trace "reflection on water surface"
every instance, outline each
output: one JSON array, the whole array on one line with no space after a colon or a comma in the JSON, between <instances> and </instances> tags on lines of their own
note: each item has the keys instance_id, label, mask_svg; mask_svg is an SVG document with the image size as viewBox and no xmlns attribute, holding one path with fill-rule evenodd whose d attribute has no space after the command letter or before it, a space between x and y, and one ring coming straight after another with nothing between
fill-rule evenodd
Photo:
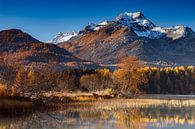
<instances>
[{"instance_id":1,"label":"reflection on water surface","mask_svg":"<svg viewBox=\"0 0 195 129\"><path fill-rule=\"evenodd\" d=\"M174 107L175 108L168 107L154 106L135 108L124 106L123 105L115 107L111 105L109 108L109 102L110 101L106 102L107 106L106 108L98 108L91 105L86 104L83 106L76 105L72 106L68 106L58 110L50 111L36 111L31 114L24 114L20 116L15 116L10 117L0 116L0 129L160 129L195 129L195 108L193 107L178 108Z\"/></svg>"}]
</instances>

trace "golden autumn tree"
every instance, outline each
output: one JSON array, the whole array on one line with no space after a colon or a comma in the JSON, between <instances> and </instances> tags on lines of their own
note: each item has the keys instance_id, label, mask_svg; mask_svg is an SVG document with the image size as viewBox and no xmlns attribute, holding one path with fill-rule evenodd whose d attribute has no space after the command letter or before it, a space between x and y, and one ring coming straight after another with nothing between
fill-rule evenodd
<instances>
[{"instance_id":1,"label":"golden autumn tree","mask_svg":"<svg viewBox=\"0 0 195 129\"><path fill-rule=\"evenodd\" d=\"M111 73L109 69L104 68L102 69L97 70L97 74L98 74L100 79L99 79L101 82L101 90L108 88L110 88L111 84L112 86L111 81Z\"/></svg>"},{"instance_id":2,"label":"golden autumn tree","mask_svg":"<svg viewBox=\"0 0 195 129\"><path fill-rule=\"evenodd\" d=\"M100 89L101 85L101 81L99 76L97 75L99 74L92 74L88 75L83 75L80 79L80 83L82 88L87 89L89 91L95 91Z\"/></svg>"},{"instance_id":3,"label":"golden autumn tree","mask_svg":"<svg viewBox=\"0 0 195 129\"><path fill-rule=\"evenodd\" d=\"M48 75L47 73L45 76L41 76L41 72L43 75L45 73L41 71L42 72L36 71L31 68L28 70L27 77L28 84L26 85L31 92L32 93L40 93L38 92L42 91L43 87L47 87L45 83L49 82L46 80L45 81L45 77L49 76Z\"/></svg>"},{"instance_id":4,"label":"golden autumn tree","mask_svg":"<svg viewBox=\"0 0 195 129\"><path fill-rule=\"evenodd\" d=\"M117 65L119 69L114 71L113 75L114 79L119 87L120 91L124 93L138 94L139 92L139 87L141 84L146 82L147 80L144 75L144 71L142 70L143 66L143 64L137 57L133 56L128 56L130 57L123 58Z\"/></svg>"},{"instance_id":5,"label":"golden autumn tree","mask_svg":"<svg viewBox=\"0 0 195 129\"><path fill-rule=\"evenodd\" d=\"M28 84L27 77L27 73L25 69L26 68L21 68L17 71L16 78L12 87L12 95L16 96L17 95L21 95L26 91L26 87L23 86L26 86Z\"/></svg>"}]
</instances>

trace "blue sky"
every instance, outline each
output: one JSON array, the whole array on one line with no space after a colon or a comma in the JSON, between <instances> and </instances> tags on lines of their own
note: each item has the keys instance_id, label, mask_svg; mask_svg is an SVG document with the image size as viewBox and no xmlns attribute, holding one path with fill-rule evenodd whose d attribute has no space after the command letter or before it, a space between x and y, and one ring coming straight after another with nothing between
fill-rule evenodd
<instances>
[{"instance_id":1,"label":"blue sky","mask_svg":"<svg viewBox=\"0 0 195 129\"><path fill-rule=\"evenodd\" d=\"M182 25L189 26L195 30L195 0L0 0L0 30L14 28L18 28L24 31L29 33L36 38L42 41L46 41L49 40L59 32L65 32L76 31L80 30L88 24L91 23L97 23L101 22L105 20L112 20L118 15L123 12L133 12L140 11L144 13L146 17L152 21L157 25L163 26Z\"/></svg>"}]
</instances>

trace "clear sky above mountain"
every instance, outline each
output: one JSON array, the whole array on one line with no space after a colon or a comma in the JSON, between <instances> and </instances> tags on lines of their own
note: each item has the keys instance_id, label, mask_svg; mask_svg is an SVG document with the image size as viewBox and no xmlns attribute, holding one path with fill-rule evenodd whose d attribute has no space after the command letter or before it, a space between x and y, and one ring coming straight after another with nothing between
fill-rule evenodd
<instances>
[{"instance_id":1,"label":"clear sky above mountain","mask_svg":"<svg viewBox=\"0 0 195 129\"><path fill-rule=\"evenodd\" d=\"M140 11L149 19L157 25L163 26L182 25L189 26L195 30L195 15L194 17L195 9L195 0L0 0L0 30L14 28L18 28L29 33L39 40L45 41L49 40L59 32L65 32L76 31L80 30L88 24L91 23L97 23L101 22L105 20L112 20L118 15L123 12L135 12Z\"/></svg>"}]
</instances>

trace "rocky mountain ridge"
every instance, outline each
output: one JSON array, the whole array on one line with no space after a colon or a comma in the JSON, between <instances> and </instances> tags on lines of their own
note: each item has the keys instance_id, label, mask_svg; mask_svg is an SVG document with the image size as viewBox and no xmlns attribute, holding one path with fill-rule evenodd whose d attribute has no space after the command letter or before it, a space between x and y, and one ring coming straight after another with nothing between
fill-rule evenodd
<instances>
[{"instance_id":1,"label":"rocky mountain ridge","mask_svg":"<svg viewBox=\"0 0 195 129\"><path fill-rule=\"evenodd\" d=\"M145 62L146 65L153 65L163 67L167 66L184 65L195 65L195 34L191 28L183 26L164 27L160 27L156 25L146 18L141 12L130 13L126 13L119 14L114 21L106 21L102 23L89 25L79 32L78 35L73 37L69 40L63 43L59 44L60 47L64 48L70 52L75 56L84 59L100 63L107 65L116 64L120 59L130 55L133 55L138 57Z\"/></svg>"}]
</instances>

